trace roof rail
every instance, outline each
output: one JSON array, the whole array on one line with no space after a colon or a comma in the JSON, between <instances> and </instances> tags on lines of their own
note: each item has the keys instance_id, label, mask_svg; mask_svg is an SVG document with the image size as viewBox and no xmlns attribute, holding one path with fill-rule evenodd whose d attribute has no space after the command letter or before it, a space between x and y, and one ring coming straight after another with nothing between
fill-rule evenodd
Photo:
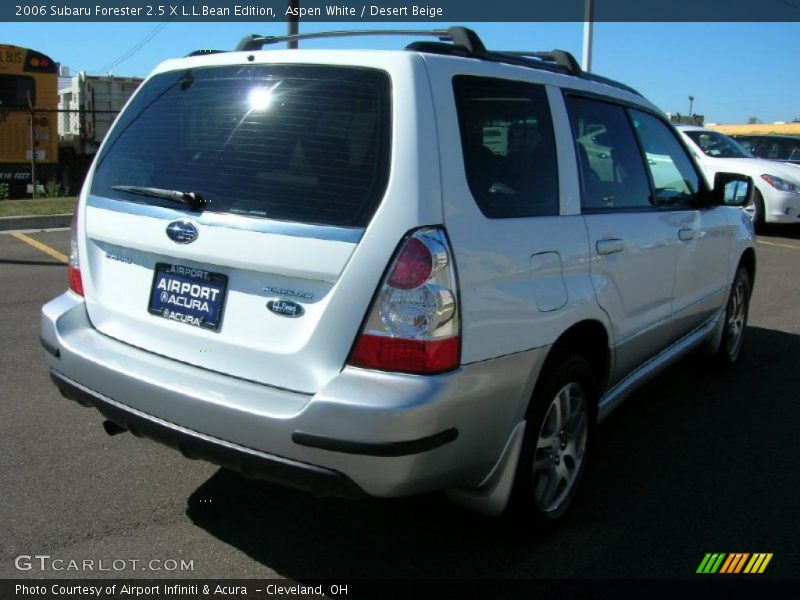
<instances>
[{"instance_id":1,"label":"roof rail","mask_svg":"<svg viewBox=\"0 0 800 600\"><path fill-rule=\"evenodd\" d=\"M209 49L200 49L191 52L185 56L186 58L191 57L205 55L220 53L227 52L223 50Z\"/></svg>"},{"instance_id":2,"label":"roof rail","mask_svg":"<svg viewBox=\"0 0 800 600\"><path fill-rule=\"evenodd\" d=\"M479 57L486 53L486 48L477 34L470 29L455 26L447 29L433 30L348 30L277 36L266 36L254 34L243 37L234 49L238 51L248 51L261 50L263 46L290 41L299 41L312 39L346 37L376 36L391 35L435 37L443 41L450 41L455 45L462 47L472 56Z\"/></svg>"},{"instance_id":3,"label":"roof rail","mask_svg":"<svg viewBox=\"0 0 800 600\"><path fill-rule=\"evenodd\" d=\"M562 73L605 84L639 95L636 90L613 80L585 72L572 54L563 50L553 50L548 52L530 51L489 51L476 32L463 26L453 26L446 29L420 30L347 30L276 36L266 36L254 34L243 37L234 49L238 51L257 51L268 45L285 42L327 38L375 36L421 36L438 38L438 42L418 41L407 45L407 50L425 53L461 56Z\"/></svg>"},{"instance_id":4,"label":"roof rail","mask_svg":"<svg viewBox=\"0 0 800 600\"><path fill-rule=\"evenodd\" d=\"M581 76L583 71L578 62L572 54L563 50L555 49L549 52L533 51L503 51L500 53L517 56L528 57L534 57L546 62L551 62L563 67L572 75Z\"/></svg>"}]
</instances>

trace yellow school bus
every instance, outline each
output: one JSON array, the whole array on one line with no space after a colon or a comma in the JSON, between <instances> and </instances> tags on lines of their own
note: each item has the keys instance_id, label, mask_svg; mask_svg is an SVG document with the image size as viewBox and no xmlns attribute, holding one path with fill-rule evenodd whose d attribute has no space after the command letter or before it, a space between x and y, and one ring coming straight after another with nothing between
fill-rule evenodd
<instances>
[{"instance_id":1,"label":"yellow school bus","mask_svg":"<svg viewBox=\"0 0 800 600\"><path fill-rule=\"evenodd\" d=\"M55 176L58 158L57 103L58 67L51 58L37 51L16 46L0 44L0 184L7 183L12 196L22 197L29 191L32 180L32 171L35 171L35 180L43 185Z\"/></svg>"}]
</instances>

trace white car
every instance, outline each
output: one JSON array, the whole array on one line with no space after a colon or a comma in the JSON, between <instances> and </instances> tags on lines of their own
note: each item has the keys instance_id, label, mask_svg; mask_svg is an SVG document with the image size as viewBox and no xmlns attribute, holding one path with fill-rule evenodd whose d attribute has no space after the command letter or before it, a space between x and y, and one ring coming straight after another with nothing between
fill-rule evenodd
<instances>
[{"instance_id":1,"label":"white car","mask_svg":"<svg viewBox=\"0 0 800 600\"><path fill-rule=\"evenodd\" d=\"M563 52L526 56L487 50L473 31L455 27L398 51L265 50L261 47L287 38L247 37L233 52L205 53L162 63L137 91L106 138L87 177L74 221L68 291L43 307L41 339L53 380L65 396L101 411L108 433L131 431L244 473L326 495L398 497L443 489L462 504L493 514L507 512L541 528L559 521L570 505L591 455L595 428L633 390L690 351L702 349L724 365L736 363L742 347L757 259L752 224L739 208L751 191L747 176L719 173L710 188L661 111L629 87L584 72Z\"/></svg>"},{"instance_id":2,"label":"white car","mask_svg":"<svg viewBox=\"0 0 800 600\"><path fill-rule=\"evenodd\" d=\"M765 223L800 223L800 166L754 157L735 140L719 132L697 126L679 125L677 127L704 173L708 181L712 181L717 172L736 172L751 176L755 186L753 201L745 208L758 229Z\"/></svg>"}]
</instances>

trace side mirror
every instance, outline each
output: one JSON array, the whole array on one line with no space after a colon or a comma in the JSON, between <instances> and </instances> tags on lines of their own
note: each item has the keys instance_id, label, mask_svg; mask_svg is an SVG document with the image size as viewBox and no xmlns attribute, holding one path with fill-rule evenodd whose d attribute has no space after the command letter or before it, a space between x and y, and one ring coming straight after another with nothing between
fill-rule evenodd
<instances>
[{"instance_id":1,"label":"side mirror","mask_svg":"<svg viewBox=\"0 0 800 600\"><path fill-rule=\"evenodd\" d=\"M752 179L748 176L736 173L725 173L721 172L716 174L714 182L714 187L711 194L711 205L717 205L736 206L741 207L747 205L750 200L753 188L753 184Z\"/></svg>"}]
</instances>

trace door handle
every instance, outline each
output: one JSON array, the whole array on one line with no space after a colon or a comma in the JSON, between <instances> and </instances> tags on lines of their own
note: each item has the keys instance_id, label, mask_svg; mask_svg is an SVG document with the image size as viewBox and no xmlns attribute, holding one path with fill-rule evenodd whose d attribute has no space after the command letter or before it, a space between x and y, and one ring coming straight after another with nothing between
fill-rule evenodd
<instances>
[{"instance_id":1,"label":"door handle","mask_svg":"<svg viewBox=\"0 0 800 600\"><path fill-rule=\"evenodd\" d=\"M603 239L596 242L596 250L599 255L605 255L622 252L625 248L625 244L624 240L618 239Z\"/></svg>"},{"instance_id":2,"label":"door handle","mask_svg":"<svg viewBox=\"0 0 800 600\"><path fill-rule=\"evenodd\" d=\"M679 240L684 241L690 241L694 239L696 235L696 230L689 228L683 228L678 231L678 236Z\"/></svg>"}]
</instances>

